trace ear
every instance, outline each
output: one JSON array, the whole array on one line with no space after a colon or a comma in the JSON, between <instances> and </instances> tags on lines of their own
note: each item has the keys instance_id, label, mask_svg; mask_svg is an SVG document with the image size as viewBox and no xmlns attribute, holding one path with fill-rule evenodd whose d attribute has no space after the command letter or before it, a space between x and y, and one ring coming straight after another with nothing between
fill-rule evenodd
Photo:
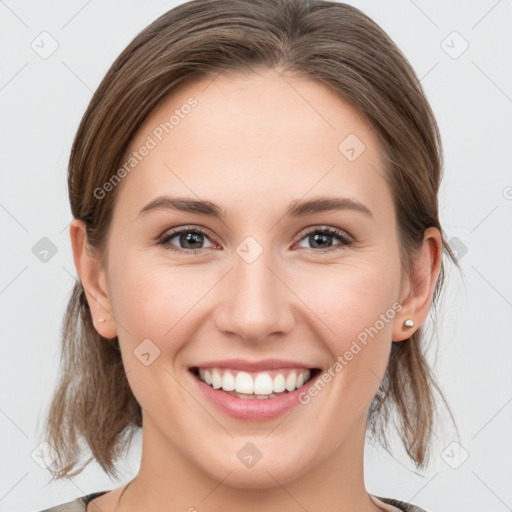
<instances>
[{"instance_id":1,"label":"ear","mask_svg":"<svg viewBox=\"0 0 512 512\"><path fill-rule=\"evenodd\" d=\"M442 254L442 237L440 231L434 227L430 227L425 231L422 245L413 257L413 269L410 276L405 277L401 292L401 302L402 308L394 320L392 341L402 341L411 337L414 332L425 322L431 305L436 282L441 268ZM414 321L414 327L404 327L403 322L408 319Z\"/></svg>"},{"instance_id":2,"label":"ear","mask_svg":"<svg viewBox=\"0 0 512 512\"><path fill-rule=\"evenodd\" d=\"M113 320L112 309L107 287L105 270L102 267L98 256L93 254L90 247L87 242L86 227L84 222L77 219L73 219L70 226L70 235L74 261L76 269L85 292L88 304L91 312L93 323L98 333L105 338L115 338L117 334L116 326ZM104 322L98 322L99 319L104 319Z\"/></svg>"}]
</instances>

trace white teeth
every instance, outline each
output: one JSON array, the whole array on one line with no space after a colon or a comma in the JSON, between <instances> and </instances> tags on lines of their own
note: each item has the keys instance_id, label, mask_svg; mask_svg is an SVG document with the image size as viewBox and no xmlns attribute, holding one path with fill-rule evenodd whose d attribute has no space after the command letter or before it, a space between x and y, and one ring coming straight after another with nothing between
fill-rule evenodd
<instances>
[{"instance_id":1,"label":"white teeth","mask_svg":"<svg viewBox=\"0 0 512 512\"><path fill-rule=\"evenodd\" d=\"M220 373L218 369L215 367L212 371L212 384L211 384L214 389L218 389L221 387L222 383L222 378Z\"/></svg>"},{"instance_id":2,"label":"white teeth","mask_svg":"<svg viewBox=\"0 0 512 512\"><path fill-rule=\"evenodd\" d=\"M222 389L226 391L231 391L235 390L235 379L233 375L229 372L224 372L224 374L222 378Z\"/></svg>"},{"instance_id":3,"label":"white teeth","mask_svg":"<svg viewBox=\"0 0 512 512\"><path fill-rule=\"evenodd\" d=\"M288 391L292 391L296 389L296 372L292 371L287 377L286 379L285 386Z\"/></svg>"},{"instance_id":4,"label":"white teeth","mask_svg":"<svg viewBox=\"0 0 512 512\"><path fill-rule=\"evenodd\" d=\"M285 391L286 387L285 383L285 379L283 375L279 374L274 377L272 388L273 386L273 391L277 393Z\"/></svg>"},{"instance_id":5,"label":"white teeth","mask_svg":"<svg viewBox=\"0 0 512 512\"><path fill-rule=\"evenodd\" d=\"M264 399L277 397L286 392L290 392L303 386L311 378L311 373L308 369L300 370L295 370L279 372L260 372L256 374L251 374L244 371L234 371L229 369L211 368L207 369L203 368L198 369L199 378L215 389L221 389L235 396L247 399ZM273 379L270 373L275 374Z\"/></svg>"},{"instance_id":6,"label":"white teeth","mask_svg":"<svg viewBox=\"0 0 512 512\"><path fill-rule=\"evenodd\" d=\"M254 380L254 394L261 395L268 395L272 393L273 389L273 383L272 379L268 373L259 373Z\"/></svg>"},{"instance_id":7,"label":"white teeth","mask_svg":"<svg viewBox=\"0 0 512 512\"><path fill-rule=\"evenodd\" d=\"M250 374L246 372L241 371L236 375L235 382L235 388L238 393L242 393L251 394L254 392L254 387L253 380Z\"/></svg>"}]
</instances>

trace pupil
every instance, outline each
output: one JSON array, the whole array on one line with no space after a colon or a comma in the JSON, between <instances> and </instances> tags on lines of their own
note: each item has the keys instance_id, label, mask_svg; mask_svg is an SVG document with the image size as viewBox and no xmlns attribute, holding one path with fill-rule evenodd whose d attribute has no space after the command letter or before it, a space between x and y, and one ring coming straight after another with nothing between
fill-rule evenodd
<instances>
[{"instance_id":1,"label":"pupil","mask_svg":"<svg viewBox=\"0 0 512 512\"><path fill-rule=\"evenodd\" d=\"M185 243L189 244L190 243L194 244L193 243L195 242L200 244L201 242L200 238L202 238L202 234L192 233L188 233L184 235L181 236L182 240L185 239ZM191 248L198 248L196 247L188 247ZM197 240L199 237L199 241Z\"/></svg>"},{"instance_id":2,"label":"pupil","mask_svg":"<svg viewBox=\"0 0 512 512\"><path fill-rule=\"evenodd\" d=\"M312 236L314 242L312 245L314 248L316 244L317 246L317 243L321 238L320 243L321 243L322 239L325 243L327 238L332 238L332 235L317 233Z\"/></svg>"}]
</instances>

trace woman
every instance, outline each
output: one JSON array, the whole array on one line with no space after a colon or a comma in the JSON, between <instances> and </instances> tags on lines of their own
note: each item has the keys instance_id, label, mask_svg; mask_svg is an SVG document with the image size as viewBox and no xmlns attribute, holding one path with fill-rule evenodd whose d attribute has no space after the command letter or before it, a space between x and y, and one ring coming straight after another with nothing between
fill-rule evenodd
<instances>
[{"instance_id":1,"label":"woman","mask_svg":"<svg viewBox=\"0 0 512 512\"><path fill-rule=\"evenodd\" d=\"M142 459L137 477L122 487L83 496L57 510L147 511L176 510L295 510L422 511L413 504L367 493L362 469L366 429L386 443L385 428L392 412L396 412L405 449L418 468L427 465L437 386L423 355L422 327L443 283L443 251L454 260L438 219L437 196L441 173L441 145L435 119L413 69L389 37L359 9L335 2L196 0L171 9L140 33L118 57L95 93L79 127L71 153L68 182L73 221L70 230L74 259L79 277L67 308L63 336L63 371L48 417L48 441L58 455L53 468L55 479L80 473L81 441L85 440L94 458L108 474L116 475L115 463L137 428L142 427Z\"/></svg>"}]
</instances>

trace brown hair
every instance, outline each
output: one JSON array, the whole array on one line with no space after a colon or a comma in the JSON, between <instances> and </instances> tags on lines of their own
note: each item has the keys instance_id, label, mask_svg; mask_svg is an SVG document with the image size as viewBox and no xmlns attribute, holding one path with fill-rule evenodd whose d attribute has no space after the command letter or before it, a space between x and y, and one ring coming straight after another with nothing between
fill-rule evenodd
<instances>
[{"instance_id":1,"label":"brown hair","mask_svg":"<svg viewBox=\"0 0 512 512\"><path fill-rule=\"evenodd\" d=\"M440 226L437 197L441 177L442 153L439 131L435 119L416 74L400 50L379 26L358 9L346 4L325 1L257 0L192 0L168 11L139 33L114 62L96 91L82 119L72 146L68 171L69 196L73 216L85 222L89 245L102 254L117 194L115 188L99 201L94 192L114 175L131 140L146 117L175 87L189 79L212 77L223 71L249 73L259 68L290 71L325 84L359 112L378 135L388 180L394 199L404 262L408 266L428 227L435 226L443 235L443 251L456 263ZM117 337L111 341L101 337L93 326L90 311L82 285L77 281L69 299L62 330L62 373L46 419L47 440L59 455L52 470L55 479L76 475L94 458L108 475L117 475L115 463L142 422L141 408L132 393L125 375ZM388 366L379 390L369 409L367 425L387 449L386 429L391 411L397 412L400 424L397 428L407 453L419 468L427 463L436 402L433 391L437 390L447 405L427 363L421 327L405 342L393 342ZM435 305L444 280L443 266L433 295ZM88 448L93 455L79 467L82 448Z\"/></svg>"}]
</instances>

